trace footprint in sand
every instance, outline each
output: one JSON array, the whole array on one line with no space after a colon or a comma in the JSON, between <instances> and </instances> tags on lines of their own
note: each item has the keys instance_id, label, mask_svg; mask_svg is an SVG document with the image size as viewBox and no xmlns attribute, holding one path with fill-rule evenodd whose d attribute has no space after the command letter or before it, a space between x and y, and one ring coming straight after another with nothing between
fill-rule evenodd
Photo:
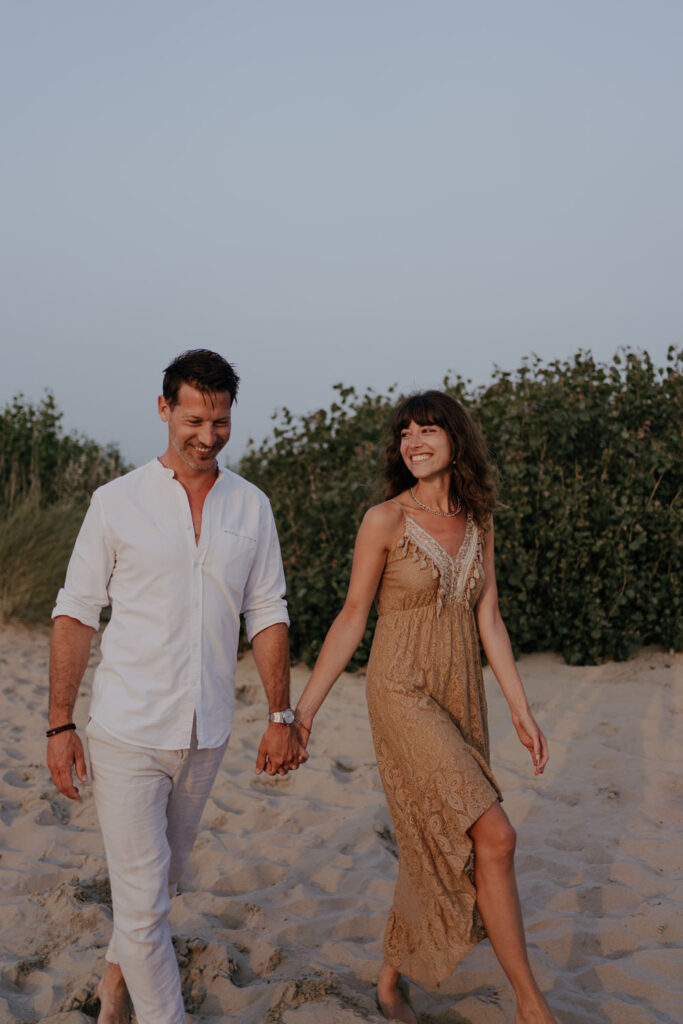
<instances>
[{"instance_id":1,"label":"footprint in sand","mask_svg":"<svg viewBox=\"0 0 683 1024\"><path fill-rule=\"evenodd\" d=\"M255 903L242 901L232 898L222 898L218 904L212 893L210 909L211 914L228 930L238 930L246 927L251 920L262 911Z\"/></svg>"},{"instance_id":2,"label":"footprint in sand","mask_svg":"<svg viewBox=\"0 0 683 1024\"><path fill-rule=\"evenodd\" d=\"M97 995L97 986L100 980L100 977L94 977L79 988L64 1005L62 1012L68 1012L79 1011L88 1016L96 1019L99 1014L100 1008L100 1001Z\"/></svg>"},{"instance_id":3,"label":"footprint in sand","mask_svg":"<svg viewBox=\"0 0 683 1024\"><path fill-rule=\"evenodd\" d=\"M597 789L598 793L605 796L607 800L617 800L620 798L620 794L619 790L612 786L602 786Z\"/></svg>"},{"instance_id":4,"label":"footprint in sand","mask_svg":"<svg viewBox=\"0 0 683 1024\"><path fill-rule=\"evenodd\" d=\"M18 990L23 990L29 982L30 975L35 971L41 971L49 964L49 948L46 947L38 953L30 957L25 958L17 962L13 972L12 982Z\"/></svg>"},{"instance_id":5,"label":"footprint in sand","mask_svg":"<svg viewBox=\"0 0 683 1024\"><path fill-rule=\"evenodd\" d=\"M221 871L215 877L211 884L212 892L217 895L228 895L235 896L252 893L274 886L289 874L289 867L262 860L258 862L252 860L244 861L226 874Z\"/></svg>"},{"instance_id":6,"label":"footprint in sand","mask_svg":"<svg viewBox=\"0 0 683 1024\"><path fill-rule=\"evenodd\" d=\"M185 1007L188 1012L196 1012L206 1000L208 985L220 978L226 979L237 987L246 986L253 978L253 974L243 967L234 956L229 956L223 944L207 941L197 937L184 937L174 936L172 941L175 949L179 967Z\"/></svg>"},{"instance_id":7,"label":"footprint in sand","mask_svg":"<svg viewBox=\"0 0 683 1024\"><path fill-rule=\"evenodd\" d=\"M488 1005L498 1005L501 1001L501 995L500 991L494 988L487 987L473 993L477 1000Z\"/></svg>"},{"instance_id":8,"label":"footprint in sand","mask_svg":"<svg viewBox=\"0 0 683 1024\"><path fill-rule=\"evenodd\" d=\"M253 785L271 790L272 795L277 796L283 795L287 789L291 787L292 780L291 775L283 776L269 776L265 772L260 775L254 777L252 781Z\"/></svg>"},{"instance_id":9,"label":"footprint in sand","mask_svg":"<svg viewBox=\"0 0 683 1024\"><path fill-rule=\"evenodd\" d=\"M3 774L3 781L9 785L19 788L28 788L35 777L33 773L26 770L20 772L12 769Z\"/></svg>"},{"instance_id":10,"label":"footprint in sand","mask_svg":"<svg viewBox=\"0 0 683 1024\"><path fill-rule=\"evenodd\" d=\"M359 766L346 757L332 760L332 772L336 781L344 785L352 781L351 776Z\"/></svg>"},{"instance_id":11,"label":"footprint in sand","mask_svg":"<svg viewBox=\"0 0 683 1024\"><path fill-rule=\"evenodd\" d=\"M74 884L73 891L74 898L83 903L93 903L108 907L110 910L112 906L112 900L109 880L107 876L97 876L87 880L80 882Z\"/></svg>"},{"instance_id":12,"label":"footprint in sand","mask_svg":"<svg viewBox=\"0 0 683 1024\"><path fill-rule=\"evenodd\" d=\"M11 825L14 820L24 811L20 801L3 800L0 804L0 822L7 826Z\"/></svg>"},{"instance_id":13,"label":"footprint in sand","mask_svg":"<svg viewBox=\"0 0 683 1024\"><path fill-rule=\"evenodd\" d=\"M39 798L48 804L38 815L35 820L37 824L44 825L52 825L56 824L65 825L70 823L71 817L71 812L69 807L55 799L49 793L43 793Z\"/></svg>"},{"instance_id":14,"label":"footprint in sand","mask_svg":"<svg viewBox=\"0 0 683 1024\"><path fill-rule=\"evenodd\" d=\"M391 854L393 857L398 858L398 846L395 834L387 825L375 825L375 832L382 843Z\"/></svg>"}]
</instances>

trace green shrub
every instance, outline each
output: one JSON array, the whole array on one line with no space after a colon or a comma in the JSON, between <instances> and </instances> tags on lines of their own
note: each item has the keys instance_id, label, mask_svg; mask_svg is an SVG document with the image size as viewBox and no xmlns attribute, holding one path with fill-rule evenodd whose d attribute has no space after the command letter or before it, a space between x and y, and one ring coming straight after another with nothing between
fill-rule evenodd
<instances>
[{"instance_id":1,"label":"green shrub","mask_svg":"<svg viewBox=\"0 0 683 1024\"><path fill-rule=\"evenodd\" d=\"M57 409L53 395L48 391L38 405L34 405L21 394L14 397L0 413L0 515L9 515L17 504L30 495L43 506L62 499L81 499L90 495L97 486L125 472L127 468L116 446L102 446L90 439L76 434L64 434L61 425L62 413Z\"/></svg>"},{"instance_id":2,"label":"green shrub","mask_svg":"<svg viewBox=\"0 0 683 1024\"><path fill-rule=\"evenodd\" d=\"M680 649L682 639L680 577L683 394L680 351L670 350L667 370L654 368L647 353L616 356L611 366L597 365L589 354L579 353L571 363L528 364L513 377L503 373L478 396L478 414L501 470L506 507L497 518L498 572L501 584L501 607L519 650L559 650L570 663L593 663L609 658L623 660L643 644L655 642Z\"/></svg>"},{"instance_id":3,"label":"green shrub","mask_svg":"<svg viewBox=\"0 0 683 1024\"><path fill-rule=\"evenodd\" d=\"M59 588L63 583L68 560L91 493L94 489L127 469L116 446L103 447L83 436L62 433L61 416L49 391L39 404L34 406L19 394L0 411L0 614L32 624L47 623Z\"/></svg>"},{"instance_id":4,"label":"green shrub","mask_svg":"<svg viewBox=\"0 0 683 1024\"><path fill-rule=\"evenodd\" d=\"M360 520L368 507L381 499L381 470L384 432L390 402L369 391L360 399L354 389L336 385L338 397L329 411L322 409L306 417L296 418L286 409L281 410L272 441L256 450L252 444L240 463L239 472L262 488L270 497L278 527L288 585L288 594L292 623L290 632L293 655L310 663L317 655L326 630L343 603L351 567L354 539ZM373 623L372 619L353 665L361 665L367 658Z\"/></svg>"},{"instance_id":5,"label":"green shrub","mask_svg":"<svg viewBox=\"0 0 683 1024\"><path fill-rule=\"evenodd\" d=\"M607 365L596 363L590 354L579 352L572 360L544 365L538 358L525 363L515 374L497 370L489 385L475 389L460 378L445 378L444 388L463 401L483 428L501 476L501 508L496 518L497 570L501 608L516 651L556 650L572 663L595 663L607 658L624 659L647 642L681 649L683 639L680 590L682 498L683 351L671 348L665 368L654 368L647 353L626 352ZM381 466L388 415L399 396L362 395L338 385L338 400L328 409L298 419L282 409L272 440L248 449L239 470L269 494L278 524L288 582L293 655L309 662L316 656L326 631L343 602L349 577L354 537L365 509L381 498ZM353 664L368 660L371 622Z\"/></svg>"}]
</instances>

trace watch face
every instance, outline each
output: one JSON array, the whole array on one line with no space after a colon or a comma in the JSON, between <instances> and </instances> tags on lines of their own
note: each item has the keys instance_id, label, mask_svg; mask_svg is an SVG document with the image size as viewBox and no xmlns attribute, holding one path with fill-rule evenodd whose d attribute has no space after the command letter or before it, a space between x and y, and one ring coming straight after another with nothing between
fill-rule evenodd
<instances>
[{"instance_id":1,"label":"watch face","mask_svg":"<svg viewBox=\"0 0 683 1024\"><path fill-rule=\"evenodd\" d=\"M288 708L283 711L271 713L268 718L272 722L290 725L294 723L295 719L294 713L291 708Z\"/></svg>"}]
</instances>

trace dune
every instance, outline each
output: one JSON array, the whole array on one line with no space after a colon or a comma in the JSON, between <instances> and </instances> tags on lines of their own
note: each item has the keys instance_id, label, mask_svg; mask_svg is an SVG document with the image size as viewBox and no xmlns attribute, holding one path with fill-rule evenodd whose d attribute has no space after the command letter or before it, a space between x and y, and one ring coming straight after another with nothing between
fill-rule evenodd
<instances>
[{"instance_id":1,"label":"dune","mask_svg":"<svg viewBox=\"0 0 683 1024\"><path fill-rule=\"evenodd\" d=\"M683 817L682 656L648 648L626 663L577 668L550 654L526 656L519 663L532 706L551 743L551 761L544 777L534 779L527 754L518 743L495 680L486 673L494 770L505 794L505 807L518 832L517 868L532 961L553 1010L563 1024L683 1022L681 823ZM316 722L307 765L282 780L254 775L254 759L264 720L263 692L250 654L239 664L237 714L228 751L204 815L202 829L170 917L190 1022L257 1024L351 1024L380 1021L373 998L383 929L396 873L396 843L377 772L366 714L363 673L343 676ZM2 914L0 945L0 1023L88 1024L96 1013L95 989L111 927L111 908L104 856L89 786L82 786L83 802L71 803L55 791L43 763L49 633L6 625L0 628L3 744L0 756L0 871ZM513 1020L515 1001L487 941L472 951L438 992L411 987L421 1024L502 1024ZM76 722L86 724L88 680L77 701ZM294 695L305 685L306 669L293 669Z\"/></svg>"}]
</instances>

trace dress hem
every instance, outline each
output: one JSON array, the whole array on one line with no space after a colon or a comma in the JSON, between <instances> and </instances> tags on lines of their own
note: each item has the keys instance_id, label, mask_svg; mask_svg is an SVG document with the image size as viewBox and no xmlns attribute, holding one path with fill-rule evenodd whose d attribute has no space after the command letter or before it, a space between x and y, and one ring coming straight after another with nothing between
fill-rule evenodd
<instances>
[{"instance_id":1,"label":"dress hem","mask_svg":"<svg viewBox=\"0 0 683 1024\"><path fill-rule=\"evenodd\" d=\"M457 953L448 958L448 967L444 971L440 971L436 974L424 974L407 967L387 956L385 947L386 943L386 937L383 944L383 957L384 961L407 978L421 985L436 987L452 975L461 961L477 945L489 937L479 916L479 935L476 937L468 939L465 945L460 946ZM475 815L465 829L466 833L495 803L502 804L503 796L494 790L494 799ZM472 903L472 919L471 924L472 930L477 929L477 922L475 917L478 913L475 888L475 896ZM467 868L469 857L463 870ZM470 856L473 861L473 850Z\"/></svg>"}]
</instances>

